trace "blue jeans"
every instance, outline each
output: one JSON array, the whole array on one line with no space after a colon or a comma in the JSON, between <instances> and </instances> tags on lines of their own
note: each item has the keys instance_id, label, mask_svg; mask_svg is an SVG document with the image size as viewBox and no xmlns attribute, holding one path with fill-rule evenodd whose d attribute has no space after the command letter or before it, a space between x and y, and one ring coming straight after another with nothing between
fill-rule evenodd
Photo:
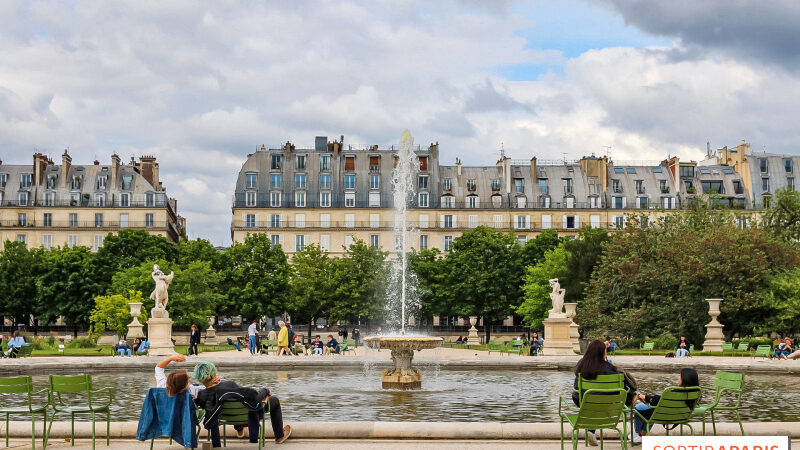
<instances>
[{"instance_id":1,"label":"blue jeans","mask_svg":"<svg viewBox=\"0 0 800 450\"><path fill-rule=\"evenodd\" d=\"M684 357L688 356L689 353L687 349L683 348L680 348L676 350L676 357Z\"/></svg>"},{"instance_id":2,"label":"blue jeans","mask_svg":"<svg viewBox=\"0 0 800 450\"><path fill-rule=\"evenodd\" d=\"M118 349L120 356L125 356L126 351L127 352L127 356L130 357L131 357L131 350L129 349Z\"/></svg>"},{"instance_id":3,"label":"blue jeans","mask_svg":"<svg viewBox=\"0 0 800 450\"><path fill-rule=\"evenodd\" d=\"M249 349L251 354L255 354L256 352L256 336L254 335L250 335L249 338Z\"/></svg>"},{"instance_id":4,"label":"blue jeans","mask_svg":"<svg viewBox=\"0 0 800 450\"><path fill-rule=\"evenodd\" d=\"M638 402L634 407L639 413L648 418L652 415L652 408L648 405L642 402ZM641 434L645 427L645 422L638 414L634 414L634 430L636 434Z\"/></svg>"}]
</instances>

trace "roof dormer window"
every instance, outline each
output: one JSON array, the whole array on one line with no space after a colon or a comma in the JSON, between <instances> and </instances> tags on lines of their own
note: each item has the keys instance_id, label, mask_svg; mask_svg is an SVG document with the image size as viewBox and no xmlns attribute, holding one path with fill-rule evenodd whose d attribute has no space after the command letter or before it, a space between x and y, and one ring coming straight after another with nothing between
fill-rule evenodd
<instances>
[{"instance_id":1,"label":"roof dormer window","mask_svg":"<svg viewBox=\"0 0 800 450\"><path fill-rule=\"evenodd\" d=\"M97 179L97 189L106 189L107 185L108 175L99 175Z\"/></svg>"},{"instance_id":2,"label":"roof dormer window","mask_svg":"<svg viewBox=\"0 0 800 450\"><path fill-rule=\"evenodd\" d=\"M82 175L74 175L72 178L71 188L74 189L81 189L82 183Z\"/></svg>"}]
</instances>

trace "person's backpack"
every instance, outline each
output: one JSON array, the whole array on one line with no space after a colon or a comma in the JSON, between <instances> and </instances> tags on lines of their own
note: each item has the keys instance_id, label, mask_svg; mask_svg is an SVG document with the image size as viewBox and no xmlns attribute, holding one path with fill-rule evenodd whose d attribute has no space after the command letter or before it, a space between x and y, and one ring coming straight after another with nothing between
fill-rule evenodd
<instances>
[{"instance_id":1,"label":"person's backpack","mask_svg":"<svg viewBox=\"0 0 800 450\"><path fill-rule=\"evenodd\" d=\"M670 352L665 355L666 358L674 358L675 356L675 354L671 352Z\"/></svg>"}]
</instances>

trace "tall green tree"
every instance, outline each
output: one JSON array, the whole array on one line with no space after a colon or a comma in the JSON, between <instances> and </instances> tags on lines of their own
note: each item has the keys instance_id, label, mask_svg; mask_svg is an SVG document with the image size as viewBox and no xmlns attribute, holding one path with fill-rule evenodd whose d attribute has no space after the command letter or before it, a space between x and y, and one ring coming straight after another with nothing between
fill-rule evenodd
<instances>
[{"instance_id":1,"label":"tall green tree","mask_svg":"<svg viewBox=\"0 0 800 450\"><path fill-rule=\"evenodd\" d=\"M783 238L783 239L796 241L800 240L800 192L788 189L779 189L776 194L770 207L764 213L762 218L764 226L774 234Z\"/></svg>"},{"instance_id":2,"label":"tall green tree","mask_svg":"<svg viewBox=\"0 0 800 450\"><path fill-rule=\"evenodd\" d=\"M291 294L287 309L291 314L293 323L309 322L308 335L312 335L313 325L317 319L325 316L325 312L333 302L334 294L336 289L334 276L335 260L330 258L327 253L322 251L318 245L313 244L308 246L303 250L294 254L292 262L292 269L290 279L290 288Z\"/></svg>"},{"instance_id":3,"label":"tall green tree","mask_svg":"<svg viewBox=\"0 0 800 450\"><path fill-rule=\"evenodd\" d=\"M263 316L279 316L287 309L288 302L290 266L285 255L280 246L273 246L269 236L262 234L248 235L243 243L236 243L226 251L222 287L223 301L218 304L216 315L241 314L249 318L257 318Z\"/></svg>"},{"instance_id":4,"label":"tall green tree","mask_svg":"<svg viewBox=\"0 0 800 450\"><path fill-rule=\"evenodd\" d=\"M553 229L545 229L533 239L528 240L521 250L521 263L523 267L533 266L544 260L545 253L559 246L563 239L558 236L558 232Z\"/></svg>"},{"instance_id":5,"label":"tall green tree","mask_svg":"<svg viewBox=\"0 0 800 450\"><path fill-rule=\"evenodd\" d=\"M101 279L106 280L107 286L109 286L112 278L118 271L141 265L145 261L161 260L171 262L176 261L178 254L178 246L162 236L152 235L145 230L137 229L122 229L116 234L108 234L104 240L103 245L96 253L96 267Z\"/></svg>"},{"instance_id":6,"label":"tall green tree","mask_svg":"<svg viewBox=\"0 0 800 450\"><path fill-rule=\"evenodd\" d=\"M334 297L327 312L329 322L346 321L357 324L361 319L368 320L380 320L384 317L385 307L386 270L385 261L387 254L379 249L372 247L357 239L351 246L347 248L344 256L334 260L334 282L335 288Z\"/></svg>"},{"instance_id":7,"label":"tall green tree","mask_svg":"<svg viewBox=\"0 0 800 450\"><path fill-rule=\"evenodd\" d=\"M455 300L456 310L462 316L482 316L486 327L486 338L490 339L492 324L508 316L514 307L519 304L522 296L520 288L522 272L520 257L521 248L512 232L501 232L489 227L481 226L466 232L454 240L446 259L448 286Z\"/></svg>"},{"instance_id":8,"label":"tall green tree","mask_svg":"<svg viewBox=\"0 0 800 450\"><path fill-rule=\"evenodd\" d=\"M419 298L420 306L419 314L423 317L434 315L443 315L448 316L457 314L453 295L447 284L449 279L444 256L437 248L429 249L415 250L408 254L409 267L416 276L417 280L417 294Z\"/></svg>"},{"instance_id":9,"label":"tall green tree","mask_svg":"<svg viewBox=\"0 0 800 450\"><path fill-rule=\"evenodd\" d=\"M12 317L15 324L30 324L30 318L36 311L37 288L36 283L37 272L40 265L37 251L29 251L23 242L4 241L4 249L0 255L0 311L4 317Z\"/></svg>"},{"instance_id":10,"label":"tall green tree","mask_svg":"<svg viewBox=\"0 0 800 450\"><path fill-rule=\"evenodd\" d=\"M522 316L524 322L529 328L541 330L543 326L543 322L553 305L549 294L553 291L548 281L555 278L564 279L567 272L568 261L570 256L563 244L546 252L542 261L534 266L528 266L524 275L522 288L525 300L516 308L516 313Z\"/></svg>"},{"instance_id":11,"label":"tall green tree","mask_svg":"<svg viewBox=\"0 0 800 450\"><path fill-rule=\"evenodd\" d=\"M565 301L581 304L585 297L585 290L589 282L594 269L602 256L604 245L610 238L606 230L601 228L583 227L575 239L568 239L564 241L564 248L567 254L566 269L560 276L560 284L565 290Z\"/></svg>"},{"instance_id":12,"label":"tall green tree","mask_svg":"<svg viewBox=\"0 0 800 450\"><path fill-rule=\"evenodd\" d=\"M127 333L127 326L131 321L129 302L145 302L141 292L137 291L131 291L124 294L117 294L95 297L91 303L92 307L89 319L91 324L90 333L91 338L96 342L99 337L106 331L110 331L120 336L125 336ZM145 323L149 314L149 309L142 308L141 315L139 318L140 323Z\"/></svg>"},{"instance_id":13,"label":"tall green tree","mask_svg":"<svg viewBox=\"0 0 800 450\"><path fill-rule=\"evenodd\" d=\"M219 251L207 240L198 238L194 240L181 239L178 245L177 263L184 267L188 266L191 262L206 261L211 263L211 267L218 271L221 268L223 253Z\"/></svg>"}]
</instances>

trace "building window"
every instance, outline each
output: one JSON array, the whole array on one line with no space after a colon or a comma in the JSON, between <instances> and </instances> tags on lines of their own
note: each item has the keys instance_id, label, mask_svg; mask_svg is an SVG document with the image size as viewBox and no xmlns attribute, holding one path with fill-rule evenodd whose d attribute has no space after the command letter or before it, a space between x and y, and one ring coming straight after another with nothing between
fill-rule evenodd
<instances>
[{"instance_id":1,"label":"building window","mask_svg":"<svg viewBox=\"0 0 800 450\"><path fill-rule=\"evenodd\" d=\"M428 156L422 156L420 157L419 158L419 162L420 166L419 170L425 172L423 171L427 171Z\"/></svg>"},{"instance_id":2,"label":"building window","mask_svg":"<svg viewBox=\"0 0 800 450\"><path fill-rule=\"evenodd\" d=\"M120 214L120 228L127 228L129 225L129 215L127 214Z\"/></svg>"},{"instance_id":3,"label":"building window","mask_svg":"<svg viewBox=\"0 0 800 450\"><path fill-rule=\"evenodd\" d=\"M69 226L72 227L77 227L78 225L78 217L77 213L70 213L69 216Z\"/></svg>"},{"instance_id":4,"label":"building window","mask_svg":"<svg viewBox=\"0 0 800 450\"><path fill-rule=\"evenodd\" d=\"M5 188L7 183L8 174L7 174L4 173L0 174L0 188Z\"/></svg>"},{"instance_id":5,"label":"building window","mask_svg":"<svg viewBox=\"0 0 800 450\"><path fill-rule=\"evenodd\" d=\"M129 207L130 205L130 194L126 193L121 193L120 196L120 206L125 207Z\"/></svg>"},{"instance_id":6,"label":"building window","mask_svg":"<svg viewBox=\"0 0 800 450\"><path fill-rule=\"evenodd\" d=\"M419 240L419 247L421 250L426 249L428 249L428 235L420 235Z\"/></svg>"},{"instance_id":7,"label":"building window","mask_svg":"<svg viewBox=\"0 0 800 450\"><path fill-rule=\"evenodd\" d=\"M132 186L132 182L133 178L132 175L123 175L122 178L122 189L125 190L130 190Z\"/></svg>"},{"instance_id":8,"label":"building window","mask_svg":"<svg viewBox=\"0 0 800 450\"><path fill-rule=\"evenodd\" d=\"M449 251L452 245L453 241L453 236L443 236L443 243L444 251Z\"/></svg>"},{"instance_id":9,"label":"building window","mask_svg":"<svg viewBox=\"0 0 800 450\"><path fill-rule=\"evenodd\" d=\"M549 192L548 183L548 179L546 178L540 178L538 180L540 192L544 194Z\"/></svg>"},{"instance_id":10,"label":"building window","mask_svg":"<svg viewBox=\"0 0 800 450\"><path fill-rule=\"evenodd\" d=\"M452 187L451 179L450 178L446 178L442 180L442 182L443 190L448 191L450 191Z\"/></svg>"},{"instance_id":11,"label":"building window","mask_svg":"<svg viewBox=\"0 0 800 450\"><path fill-rule=\"evenodd\" d=\"M662 168L661 166L657 166L652 169L653 174L654 173L662 173Z\"/></svg>"},{"instance_id":12,"label":"building window","mask_svg":"<svg viewBox=\"0 0 800 450\"><path fill-rule=\"evenodd\" d=\"M467 208L474 209L478 208L479 202L479 197L475 196L468 196L467 199Z\"/></svg>"},{"instance_id":13,"label":"building window","mask_svg":"<svg viewBox=\"0 0 800 450\"><path fill-rule=\"evenodd\" d=\"M378 156L370 156L369 159L369 170L370 172L379 171L380 169L380 157Z\"/></svg>"},{"instance_id":14,"label":"building window","mask_svg":"<svg viewBox=\"0 0 800 450\"><path fill-rule=\"evenodd\" d=\"M97 179L97 189L106 189L108 176L106 175L99 175ZM49 177L48 179L48 185L49 183Z\"/></svg>"},{"instance_id":15,"label":"building window","mask_svg":"<svg viewBox=\"0 0 800 450\"><path fill-rule=\"evenodd\" d=\"M281 155L271 155L271 170L280 170L281 168Z\"/></svg>"},{"instance_id":16,"label":"building window","mask_svg":"<svg viewBox=\"0 0 800 450\"><path fill-rule=\"evenodd\" d=\"M541 208L546 208L544 209L550 208L550 202L551 200L549 196L541 196L540 199L540 204Z\"/></svg>"},{"instance_id":17,"label":"building window","mask_svg":"<svg viewBox=\"0 0 800 450\"><path fill-rule=\"evenodd\" d=\"M442 197L442 208L453 208L454 206L454 197L450 195L448 195Z\"/></svg>"},{"instance_id":18,"label":"building window","mask_svg":"<svg viewBox=\"0 0 800 450\"><path fill-rule=\"evenodd\" d=\"M682 178L693 178L694 176L695 171L695 167L693 166L680 166L679 171L679 176Z\"/></svg>"},{"instance_id":19,"label":"building window","mask_svg":"<svg viewBox=\"0 0 800 450\"><path fill-rule=\"evenodd\" d=\"M43 226L46 227L52 227L52 214L50 213L44 213L43 218Z\"/></svg>"},{"instance_id":20,"label":"building window","mask_svg":"<svg viewBox=\"0 0 800 450\"><path fill-rule=\"evenodd\" d=\"M353 156L346 156L345 159L345 171L353 171L355 170L354 165L355 167L355 157Z\"/></svg>"},{"instance_id":21,"label":"building window","mask_svg":"<svg viewBox=\"0 0 800 450\"><path fill-rule=\"evenodd\" d=\"M246 176L246 188L253 189L257 188L257 174L255 173L247 173Z\"/></svg>"},{"instance_id":22,"label":"building window","mask_svg":"<svg viewBox=\"0 0 800 450\"><path fill-rule=\"evenodd\" d=\"M271 192L270 195L270 206L273 207L280 207L281 205L281 193L279 192Z\"/></svg>"},{"instance_id":23,"label":"building window","mask_svg":"<svg viewBox=\"0 0 800 450\"><path fill-rule=\"evenodd\" d=\"M566 208L571 209L573 209L575 206L575 201L574 197L567 197L564 199Z\"/></svg>"},{"instance_id":24,"label":"building window","mask_svg":"<svg viewBox=\"0 0 800 450\"><path fill-rule=\"evenodd\" d=\"M345 193L345 207L355 207L355 193L349 192L351 193Z\"/></svg>"},{"instance_id":25,"label":"building window","mask_svg":"<svg viewBox=\"0 0 800 450\"><path fill-rule=\"evenodd\" d=\"M379 189L380 187L380 175L378 174L370 174L370 189Z\"/></svg>"},{"instance_id":26,"label":"building window","mask_svg":"<svg viewBox=\"0 0 800 450\"><path fill-rule=\"evenodd\" d=\"M514 181L515 188L515 192L520 193L524 193L524 180L521 178L515 178Z\"/></svg>"},{"instance_id":27,"label":"building window","mask_svg":"<svg viewBox=\"0 0 800 450\"><path fill-rule=\"evenodd\" d=\"M80 205L80 201L81 193L79 192L71 192L70 195L70 206L78 206Z\"/></svg>"},{"instance_id":28,"label":"building window","mask_svg":"<svg viewBox=\"0 0 800 450\"><path fill-rule=\"evenodd\" d=\"M356 227L355 226L355 215L353 214L345 214L345 227L350 228Z\"/></svg>"},{"instance_id":29,"label":"building window","mask_svg":"<svg viewBox=\"0 0 800 450\"><path fill-rule=\"evenodd\" d=\"M295 235L295 250L296 252L300 252L304 251L305 247L305 235Z\"/></svg>"},{"instance_id":30,"label":"building window","mask_svg":"<svg viewBox=\"0 0 800 450\"><path fill-rule=\"evenodd\" d=\"M281 226L281 215L279 214L271 214L270 217L270 227L273 228L280 228Z\"/></svg>"},{"instance_id":31,"label":"building window","mask_svg":"<svg viewBox=\"0 0 800 450\"><path fill-rule=\"evenodd\" d=\"M429 226L429 218L427 214L420 214L419 217L419 228L428 228Z\"/></svg>"},{"instance_id":32,"label":"building window","mask_svg":"<svg viewBox=\"0 0 800 450\"><path fill-rule=\"evenodd\" d=\"M790 191L794 191L795 190L794 179L793 177L787 177L787 187Z\"/></svg>"},{"instance_id":33,"label":"building window","mask_svg":"<svg viewBox=\"0 0 800 450\"><path fill-rule=\"evenodd\" d=\"M669 188L667 184L667 180L666 179L663 179L659 180L659 185L661 193L667 193L669 192Z\"/></svg>"},{"instance_id":34,"label":"building window","mask_svg":"<svg viewBox=\"0 0 800 450\"><path fill-rule=\"evenodd\" d=\"M320 189L331 189L331 175L329 174L320 174Z\"/></svg>"},{"instance_id":35,"label":"building window","mask_svg":"<svg viewBox=\"0 0 800 450\"><path fill-rule=\"evenodd\" d=\"M622 189L621 184L619 179L612 179L612 192L615 193L621 193Z\"/></svg>"},{"instance_id":36,"label":"building window","mask_svg":"<svg viewBox=\"0 0 800 450\"><path fill-rule=\"evenodd\" d=\"M94 217L94 226L97 227L102 227L104 222L102 213L96 213Z\"/></svg>"},{"instance_id":37,"label":"building window","mask_svg":"<svg viewBox=\"0 0 800 450\"><path fill-rule=\"evenodd\" d=\"M150 228L154 226L154 215L151 213L149 213L145 215L145 227L146 227ZM254 219L255 222L255 216L253 219Z\"/></svg>"},{"instance_id":38,"label":"building window","mask_svg":"<svg viewBox=\"0 0 800 450\"><path fill-rule=\"evenodd\" d=\"M380 207L381 203L380 192L369 192L369 207Z\"/></svg>"},{"instance_id":39,"label":"building window","mask_svg":"<svg viewBox=\"0 0 800 450\"><path fill-rule=\"evenodd\" d=\"M99 194L95 194L95 206L99 207L103 207L105 206L105 202L106 196L103 192ZM47 196L45 196L46 198L46 202L47 200Z\"/></svg>"},{"instance_id":40,"label":"building window","mask_svg":"<svg viewBox=\"0 0 800 450\"><path fill-rule=\"evenodd\" d=\"M529 216L525 215L519 215L515 216L515 228L518 229L528 229L529 227Z\"/></svg>"},{"instance_id":41,"label":"building window","mask_svg":"<svg viewBox=\"0 0 800 450\"><path fill-rule=\"evenodd\" d=\"M279 189L281 188L282 180L282 175L280 174L271 174L270 177L270 187L274 189Z\"/></svg>"},{"instance_id":42,"label":"building window","mask_svg":"<svg viewBox=\"0 0 800 450\"><path fill-rule=\"evenodd\" d=\"M648 197L637 197L638 205L637 207L643 209L647 209L649 205L648 204Z\"/></svg>"},{"instance_id":43,"label":"building window","mask_svg":"<svg viewBox=\"0 0 800 450\"><path fill-rule=\"evenodd\" d=\"M734 194L741 194L743 193L743 189L741 183L742 182L738 180L734 180L733 182Z\"/></svg>"},{"instance_id":44,"label":"building window","mask_svg":"<svg viewBox=\"0 0 800 450\"><path fill-rule=\"evenodd\" d=\"M759 160L760 166L760 172L763 173L767 173L768 171L768 160L765 158L763 158Z\"/></svg>"},{"instance_id":45,"label":"building window","mask_svg":"<svg viewBox=\"0 0 800 450\"><path fill-rule=\"evenodd\" d=\"M18 234L17 237L17 241L22 243L26 243L26 235L24 234Z\"/></svg>"},{"instance_id":46,"label":"building window","mask_svg":"<svg viewBox=\"0 0 800 450\"><path fill-rule=\"evenodd\" d=\"M693 186L693 182L689 180L685 180L684 183L686 191L689 194L695 194L696 192L694 187Z\"/></svg>"},{"instance_id":47,"label":"building window","mask_svg":"<svg viewBox=\"0 0 800 450\"><path fill-rule=\"evenodd\" d=\"M767 196L762 197L762 204L763 208L770 208L771 206L771 197L767 195Z\"/></svg>"},{"instance_id":48,"label":"building window","mask_svg":"<svg viewBox=\"0 0 800 450\"><path fill-rule=\"evenodd\" d=\"M476 215L469 215L468 218L468 224L469 228L476 228L478 225L478 216Z\"/></svg>"},{"instance_id":49,"label":"building window","mask_svg":"<svg viewBox=\"0 0 800 450\"><path fill-rule=\"evenodd\" d=\"M418 188L421 189L428 189L428 179L429 179L428 175L419 175L418 178Z\"/></svg>"},{"instance_id":50,"label":"building window","mask_svg":"<svg viewBox=\"0 0 800 450\"><path fill-rule=\"evenodd\" d=\"M271 234L270 237L271 245L274 247L280 245L281 245L281 236L277 234Z\"/></svg>"},{"instance_id":51,"label":"building window","mask_svg":"<svg viewBox=\"0 0 800 450\"><path fill-rule=\"evenodd\" d=\"M787 158L787 159L784 160L785 172L787 173L791 173L792 171L792 160Z\"/></svg>"},{"instance_id":52,"label":"building window","mask_svg":"<svg viewBox=\"0 0 800 450\"><path fill-rule=\"evenodd\" d=\"M345 189L355 189L355 174L346 174L345 177Z\"/></svg>"},{"instance_id":53,"label":"building window","mask_svg":"<svg viewBox=\"0 0 800 450\"><path fill-rule=\"evenodd\" d=\"M562 180L564 183L565 193L570 194L574 193L573 192L573 186L572 181L574 181L570 178L566 178Z\"/></svg>"},{"instance_id":54,"label":"building window","mask_svg":"<svg viewBox=\"0 0 800 450\"><path fill-rule=\"evenodd\" d=\"M296 169L301 170L305 170L306 166L306 155L297 155L296 158Z\"/></svg>"},{"instance_id":55,"label":"building window","mask_svg":"<svg viewBox=\"0 0 800 450\"><path fill-rule=\"evenodd\" d=\"M329 228L330 226L330 214L320 214L320 226L323 228Z\"/></svg>"},{"instance_id":56,"label":"building window","mask_svg":"<svg viewBox=\"0 0 800 450\"><path fill-rule=\"evenodd\" d=\"M103 247L104 239L104 235L100 234L96 234L94 235L93 244L93 251L95 252L99 250L99 248Z\"/></svg>"},{"instance_id":57,"label":"building window","mask_svg":"<svg viewBox=\"0 0 800 450\"><path fill-rule=\"evenodd\" d=\"M320 207L330 207L331 205L331 193L329 192L321 192L320 195Z\"/></svg>"},{"instance_id":58,"label":"building window","mask_svg":"<svg viewBox=\"0 0 800 450\"><path fill-rule=\"evenodd\" d=\"M331 165L330 164L331 160L331 156L329 155L321 155L320 158L320 170L323 171L327 171L331 169Z\"/></svg>"},{"instance_id":59,"label":"building window","mask_svg":"<svg viewBox=\"0 0 800 450\"><path fill-rule=\"evenodd\" d=\"M295 174L295 188L300 189L305 189L306 187L306 174L301 174L297 173L299 174Z\"/></svg>"},{"instance_id":60,"label":"building window","mask_svg":"<svg viewBox=\"0 0 800 450\"><path fill-rule=\"evenodd\" d=\"M28 206L29 200L29 192L19 192L18 195L18 205L21 206Z\"/></svg>"},{"instance_id":61,"label":"building window","mask_svg":"<svg viewBox=\"0 0 800 450\"><path fill-rule=\"evenodd\" d=\"M418 206L420 207L427 208L429 205L429 194L425 192L423 192L418 194Z\"/></svg>"},{"instance_id":62,"label":"building window","mask_svg":"<svg viewBox=\"0 0 800 450\"><path fill-rule=\"evenodd\" d=\"M304 192L296 192L295 195L295 206L298 207L306 207L306 193Z\"/></svg>"},{"instance_id":63,"label":"building window","mask_svg":"<svg viewBox=\"0 0 800 450\"><path fill-rule=\"evenodd\" d=\"M380 214L370 214L370 227L372 228L376 228L380 227Z\"/></svg>"},{"instance_id":64,"label":"building window","mask_svg":"<svg viewBox=\"0 0 800 450\"><path fill-rule=\"evenodd\" d=\"M295 227L298 228L304 228L305 226L305 214L296 214L295 217Z\"/></svg>"},{"instance_id":65,"label":"building window","mask_svg":"<svg viewBox=\"0 0 800 450\"><path fill-rule=\"evenodd\" d=\"M522 246L525 246L527 242L527 236L523 235L519 235L521 236L517 236L517 243Z\"/></svg>"},{"instance_id":66,"label":"building window","mask_svg":"<svg viewBox=\"0 0 800 450\"><path fill-rule=\"evenodd\" d=\"M476 190L476 180L474 179L468 179L467 182L466 186L468 191L472 192Z\"/></svg>"},{"instance_id":67,"label":"building window","mask_svg":"<svg viewBox=\"0 0 800 450\"><path fill-rule=\"evenodd\" d=\"M635 185L636 193L641 195L645 193L645 190L643 184L643 180L635 180Z\"/></svg>"},{"instance_id":68,"label":"building window","mask_svg":"<svg viewBox=\"0 0 800 450\"><path fill-rule=\"evenodd\" d=\"M590 196L589 199L589 207L592 208L599 208L600 206L599 197L595 196Z\"/></svg>"},{"instance_id":69,"label":"building window","mask_svg":"<svg viewBox=\"0 0 800 450\"><path fill-rule=\"evenodd\" d=\"M17 224L19 227L23 227L27 226L27 214L25 213L18 213L18 220Z\"/></svg>"},{"instance_id":70,"label":"building window","mask_svg":"<svg viewBox=\"0 0 800 450\"><path fill-rule=\"evenodd\" d=\"M345 237L344 241L345 243L345 248L350 248L354 243L354 236L350 234L346 234Z\"/></svg>"},{"instance_id":71,"label":"building window","mask_svg":"<svg viewBox=\"0 0 800 450\"><path fill-rule=\"evenodd\" d=\"M379 235L375 234L371 234L370 237L370 246L373 248L380 248L379 241Z\"/></svg>"},{"instance_id":72,"label":"building window","mask_svg":"<svg viewBox=\"0 0 800 450\"><path fill-rule=\"evenodd\" d=\"M257 193L254 191L250 191L246 192L246 206L251 207L257 206L256 205Z\"/></svg>"},{"instance_id":73,"label":"building window","mask_svg":"<svg viewBox=\"0 0 800 450\"><path fill-rule=\"evenodd\" d=\"M614 209L622 209L625 207L624 202L624 197L613 197L614 203Z\"/></svg>"},{"instance_id":74,"label":"building window","mask_svg":"<svg viewBox=\"0 0 800 450\"><path fill-rule=\"evenodd\" d=\"M550 229L551 227L551 215L547 214L541 216L541 228L544 229Z\"/></svg>"},{"instance_id":75,"label":"building window","mask_svg":"<svg viewBox=\"0 0 800 450\"><path fill-rule=\"evenodd\" d=\"M42 247L48 250L51 249L52 245L52 234L43 234L42 237Z\"/></svg>"},{"instance_id":76,"label":"building window","mask_svg":"<svg viewBox=\"0 0 800 450\"><path fill-rule=\"evenodd\" d=\"M80 190L82 187L82 176L80 175L74 175L72 179L71 188L73 189Z\"/></svg>"},{"instance_id":77,"label":"building window","mask_svg":"<svg viewBox=\"0 0 800 450\"><path fill-rule=\"evenodd\" d=\"M625 227L625 217L623 216L614 216L614 221L613 219L614 227L620 229L621 229Z\"/></svg>"},{"instance_id":78,"label":"building window","mask_svg":"<svg viewBox=\"0 0 800 450\"><path fill-rule=\"evenodd\" d=\"M576 216L565 216L564 219L564 228L569 229L573 229L577 228L577 223Z\"/></svg>"},{"instance_id":79,"label":"building window","mask_svg":"<svg viewBox=\"0 0 800 450\"><path fill-rule=\"evenodd\" d=\"M500 189L500 180L498 179L492 179L491 182L491 189L494 191L499 191Z\"/></svg>"},{"instance_id":80,"label":"building window","mask_svg":"<svg viewBox=\"0 0 800 450\"><path fill-rule=\"evenodd\" d=\"M452 215L443 215L442 226L444 228L453 228L454 226L454 216Z\"/></svg>"},{"instance_id":81,"label":"building window","mask_svg":"<svg viewBox=\"0 0 800 450\"><path fill-rule=\"evenodd\" d=\"M769 186L769 178L762 178L762 191L767 192L769 192L770 191Z\"/></svg>"},{"instance_id":82,"label":"building window","mask_svg":"<svg viewBox=\"0 0 800 450\"><path fill-rule=\"evenodd\" d=\"M20 188L29 188L31 185L32 174L21 174L20 183Z\"/></svg>"},{"instance_id":83,"label":"building window","mask_svg":"<svg viewBox=\"0 0 800 450\"><path fill-rule=\"evenodd\" d=\"M701 181L703 192L709 194L724 194L723 181Z\"/></svg>"},{"instance_id":84,"label":"building window","mask_svg":"<svg viewBox=\"0 0 800 450\"><path fill-rule=\"evenodd\" d=\"M636 169L632 167L628 167L627 169L626 167L626 173L629 174L636 174Z\"/></svg>"}]
</instances>

